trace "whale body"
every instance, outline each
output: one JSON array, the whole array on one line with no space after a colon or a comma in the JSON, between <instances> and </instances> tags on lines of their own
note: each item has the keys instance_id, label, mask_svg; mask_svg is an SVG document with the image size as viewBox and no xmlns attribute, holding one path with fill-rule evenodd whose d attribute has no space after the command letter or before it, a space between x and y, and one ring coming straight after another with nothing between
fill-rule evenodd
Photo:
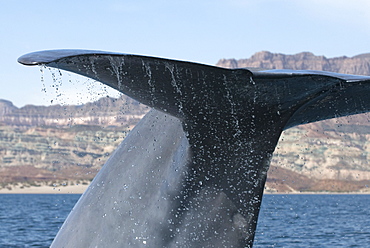
<instances>
[{"instance_id":1,"label":"whale body","mask_svg":"<svg viewBox=\"0 0 370 248\"><path fill-rule=\"evenodd\" d=\"M88 50L52 50L32 53L20 57L18 61L26 65L44 65L69 71L97 80L153 108L129 134L108 160L71 212L54 240L52 247L252 247L265 182L270 160L282 131L295 125L370 111L370 77L315 71L227 69L195 63L153 57Z\"/></svg>"}]
</instances>

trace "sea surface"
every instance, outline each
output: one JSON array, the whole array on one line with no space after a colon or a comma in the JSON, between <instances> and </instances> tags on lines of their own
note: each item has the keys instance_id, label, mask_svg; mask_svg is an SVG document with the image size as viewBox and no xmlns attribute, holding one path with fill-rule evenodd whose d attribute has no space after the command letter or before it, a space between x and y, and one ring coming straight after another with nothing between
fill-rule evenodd
<instances>
[{"instance_id":1,"label":"sea surface","mask_svg":"<svg viewBox=\"0 0 370 248\"><path fill-rule=\"evenodd\" d=\"M254 247L364 247L370 247L370 195L264 195ZM25 247L49 247L58 230L80 196L71 194L65 195L0 194L0 248Z\"/></svg>"}]
</instances>

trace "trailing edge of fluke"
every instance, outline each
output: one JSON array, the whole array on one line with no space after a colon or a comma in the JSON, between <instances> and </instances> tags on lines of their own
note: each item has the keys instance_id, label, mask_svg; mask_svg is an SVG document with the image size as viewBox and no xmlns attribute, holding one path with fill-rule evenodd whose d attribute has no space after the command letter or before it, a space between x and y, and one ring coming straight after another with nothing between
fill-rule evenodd
<instances>
[{"instance_id":1,"label":"trailing edge of fluke","mask_svg":"<svg viewBox=\"0 0 370 248\"><path fill-rule=\"evenodd\" d=\"M99 81L153 108L115 151L76 205L53 242L53 247L84 247L101 245L113 247L252 247L267 172L272 154L283 130L296 125L342 116L370 111L370 77L315 71L228 69L194 63L145 56L86 50L53 50L32 53L20 57L18 61L26 65L44 65L73 72Z\"/></svg>"}]
</instances>

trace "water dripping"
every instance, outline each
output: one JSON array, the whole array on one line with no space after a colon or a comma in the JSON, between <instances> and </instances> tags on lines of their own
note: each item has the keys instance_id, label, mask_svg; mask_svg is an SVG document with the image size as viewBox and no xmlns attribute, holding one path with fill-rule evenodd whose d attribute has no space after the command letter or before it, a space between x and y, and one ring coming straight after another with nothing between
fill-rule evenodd
<instances>
[{"instance_id":1,"label":"water dripping","mask_svg":"<svg viewBox=\"0 0 370 248\"><path fill-rule=\"evenodd\" d=\"M112 69L111 73L116 75L117 81L117 85L119 90L121 90L122 86L122 81L121 74L124 75L123 71L123 67L125 64L124 60L123 58L119 60L115 60L114 57L110 56L108 56L108 59L110 63ZM109 68L108 69L109 71Z\"/></svg>"},{"instance_id":2,"label":"water dripping","mask_svg":"<svg viewBox=\"0 0 370 248\"><path fill-rule=\"evenodd\" d=\"M48 67L50 68L48 68L52 78L53 82L53 83L50 87L54 88L54 90L56 97L57 98L62 96L62 92L61 94L60 89L62 87L63 83L62 76L63 76L60 70L59 69L55 69ZM53 103L53 100L51 100L51 103Z\"/></svg>"},{"instance_id":3,"label":"water dripping","mask_svg":"<svg viewBox=\"0 0 370 248\"><path fill-rule=\"evenodd\" d=\"M46 68L45 64L42 64L38 67L40 68L41 78L42 88L42 92L45 92L46 94L46 89L44 75L44 71Z\"/></svg>"},{"instance_id":4,"label":"water dripping","mask_svg":"<svg viewBox=\"0 0 370 248\"><path fill-rule=\"evenodd\" d=\"M98 74L95 67L95 62L96 58L92 56L89 57L89 58L92 72L96 75L94 76L99 79Z\"/></svg>"},{"instance_id":5,"label":"water dripping","mask_svg":"<svg viewBox=\"0 0 370 248\"><path fill-rule=\"evenodd\" d=\"M254 82L252 75L250 78L250 82L254 85L256 85L255 80Z\"/></svg>"}]
</instances>

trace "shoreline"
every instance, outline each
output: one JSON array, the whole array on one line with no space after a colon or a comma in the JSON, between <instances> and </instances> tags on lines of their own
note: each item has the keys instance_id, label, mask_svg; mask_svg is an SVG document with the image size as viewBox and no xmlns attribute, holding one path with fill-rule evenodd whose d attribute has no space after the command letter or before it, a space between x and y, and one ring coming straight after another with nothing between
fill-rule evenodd
<instances>
[{"instance_id":1,"label":"shoreline","mask_svg":"<svg viewBox=\"0 0 370 248\"><path fill-rule=\"evenodd\" d=\"M34 186L29 186L17 185L13 186L10 188L1 188L0 190L0 194L81 194L85 192L89 185L87 184L76 184L72 185L64 185L50 186L46 185Z\"/></svg>"},{"instance_id":2,"label":"shoreline","mask_svg":"<svg viewBox=\"0 0 370 248\"><path fill-rule=\"evenodd\" d=\"M264 192L264 195L370 195L370 192L332 192L326 191L328 192L321 191L317 191L319 192Z\"/></svg>"},{"instance_id":3,"label":"shoreline","mask_svg":"<svg viewBox=\"0 0 370 248\"><path fill-rule=\"evenodd\" d=\"M12 187L0 188L0 194L83 194L89 186L91 184L84 183L80 184L70 184L48 185L31 186L27 185L13 185ZM295 191L289 192L273 192L265 191L264 194L267 195L325 195L323 194L330 195L340 195L340 194L344 195L351 194L366 195L370 195L370 191L352 192L331 192L327 191L311 192L299 192Z\"/></svg>"}]
</instances>

